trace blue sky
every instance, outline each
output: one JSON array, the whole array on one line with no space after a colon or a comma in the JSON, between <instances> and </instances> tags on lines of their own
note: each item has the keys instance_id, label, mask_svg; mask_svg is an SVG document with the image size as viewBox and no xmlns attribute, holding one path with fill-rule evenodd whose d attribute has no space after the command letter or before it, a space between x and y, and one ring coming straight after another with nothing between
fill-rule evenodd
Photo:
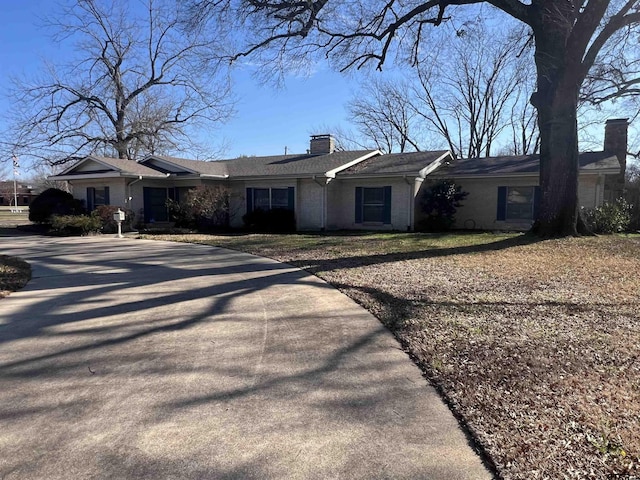
<instances>
[{"instance_id":1,"label":"blue sky","mask_svg":"<svg viewBox=\"0 0 640 480\"><path fill-rule=\"evenodd\" d=\"M288 77L283 88L262 85L250 75L248 68L236 68L234 75L234 90L239 100L236 109L236 115L220 128L214 131L201 131L199 135L213 145L223 142L228 146L224 153L225 158L242 155L267 155L284 153L285 145L290 153L305 152L309 144L309 135L317 133L332 133L318 131L321 126L346 124L346 113L344 107L351 93L357 86L357 80L329 70L326 66L320 64L311 77ZM0 19L3 26L0 33L0 111L5 112L10 105L6 96L11 76L20 75L32 76L38 74L43 58L54 62L65 58L65 50L59 45L53 45L45 30L39 26L39 17L53 12L57 3L49 0L28 0L22 1L0 0ZM9 126L0 114L0 132ZM4 163L8 160L3 154Z\"/></svg>"},{"instance_id":2,"label":"blue sky","mask_svg":"<svg viewBox=\"0 0 640 480\"><path fill-rule=\"evenodd\" d=\"M320 64L309 78L288 77L282 90L255 81L249 73L249 67L236 68L234 76L234 90L239 100L236 108L237 114L220 128L213 131L200 131L199 136L214 146L223 142L228 146L222 156L229 158L241 155L272 155L284 153L286 146L289 153L300 153L307 150L310 134L324 133L327 126L349 127L345 105L363 77L362 72L355 72L349 77L329 70L327 65ZM0 0L0 19L3 27L0 31L0 112L5 112L10 105L6 97L10 77L16 75L34 76L42 66L43 57L52 62L63 60L68 52L62 46L52 44L46 30L39 26L39 17L55 12L56 2L49 0ZM600 149L603 127L599 121L588 132L594 140L588 144L580 144L584 149ZM10 162L10 152L5 152L0 158L0 175L3 166ZM633 145L639 142L638 133L631 131L630 140ZM8 126L0 113L0 131L6 130Z\"/></svg>"}]
</instances>

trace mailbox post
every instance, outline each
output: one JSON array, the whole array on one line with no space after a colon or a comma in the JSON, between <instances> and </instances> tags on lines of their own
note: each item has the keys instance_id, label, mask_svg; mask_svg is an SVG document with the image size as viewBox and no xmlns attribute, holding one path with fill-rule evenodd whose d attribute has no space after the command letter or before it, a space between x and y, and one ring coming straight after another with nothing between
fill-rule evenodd
<instances>
[{"instance_id":1,"label":"mailbox post","mask_svg":"<svg viewBox=\"0 0 640 480\"><path fill-rule=\"evenodd\" d=\"M123 238L121 227L122 223L125 219L125 212L123 212L119 207L118 210L113 214L113 218L117 223L117 238Z\"/></svg>"}]
</instances>

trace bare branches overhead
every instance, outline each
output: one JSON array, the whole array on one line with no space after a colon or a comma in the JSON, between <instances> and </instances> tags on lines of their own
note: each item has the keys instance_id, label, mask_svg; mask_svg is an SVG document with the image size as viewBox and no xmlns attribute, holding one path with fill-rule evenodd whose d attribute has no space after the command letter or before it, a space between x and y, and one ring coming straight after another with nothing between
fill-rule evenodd
<instances>
[{"instance_id":1,"label":"bare branches overhead","mask_svg":"<svg viewBox=\"0 0 640 480\"><path fill-rule=\"evenodd\" d=\"M245 56L266 66L267 72L278 72L327 59L339 70L359 69L369 64L380 70L387 61L397 61L415 66L419 64L425 50L439 47L430 40L432 27L450 27L452 34L458 34L466 13L484 10L483 21L496 23L512 17L529 30L535 52L536 90L529 99L537 112L541 156L540 183L542 194L539 217L535 229L541 235L575 235L586 230L578 209L578 155L577 110L580 97L588 94L593 103L599 103L623 96L637 95L640 82L638 36L640 28L640 0L358 0L346 2L337 0L298 1L290 0L193 0L194 7L202 9L194 18L195 24L213 26L215 33L232 40L233 47L228 57L231 62Z\"/></svg>"},{"instance_id":2,"label":"bare branches overhead","mask_svg":"<svg viewBox=\"0 0 640 480\"><path fill-rule=\"evenodd\" d=\"M227 80L219 75L215 64L206 61L216 43L182 28L181 13L174 4L160 0L149 0L142 4L130 4L123 0L77 0L48 21L55 41L73 43L77 54L64 65L48 65L39 79L16 79L14 93L14 138L16 150L56 164L94 152L126 158L134 158L144 154L170 149L187 140L187 129L190 125L205 124L213 126L228 117L232 109Z\"/></svg>"}]
</instances>

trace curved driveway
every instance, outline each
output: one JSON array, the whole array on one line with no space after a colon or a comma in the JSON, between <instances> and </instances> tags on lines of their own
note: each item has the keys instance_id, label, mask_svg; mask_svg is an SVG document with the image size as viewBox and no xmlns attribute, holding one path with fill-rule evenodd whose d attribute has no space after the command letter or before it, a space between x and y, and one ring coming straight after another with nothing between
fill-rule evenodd
<instances>
[{"instance_id":1,"label":"curved driveway","mask_svg":"<svg viewBox=\"0 0 640 480\"><path fill-rule=\"evenodd\" d=\"M2 237L0 252L23 257L33 265L33 278L26 288L0 301L0 479L222 479L339 478L474 479L490 477L446 407L386 329L374 317L326 283L295 268L268 259L207 246L102 237L78 238Z\"/></svg>"}]
</instances>

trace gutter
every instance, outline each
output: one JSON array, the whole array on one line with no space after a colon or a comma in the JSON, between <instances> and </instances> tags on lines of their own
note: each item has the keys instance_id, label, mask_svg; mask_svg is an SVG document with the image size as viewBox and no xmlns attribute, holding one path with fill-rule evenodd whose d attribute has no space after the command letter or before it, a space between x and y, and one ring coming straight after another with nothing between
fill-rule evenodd
<instances>
[{"instance_id":1,"label":"gutter","mask_svg":"<svg viewBox=\"0 0 640 480\"><path fill-rule=\"evenodd\" d=\"M229 179L230 176L227 174L222 175L212 174L202 174L198 175L202 178L211 179Z\"/></svg>"}]
</instances>

